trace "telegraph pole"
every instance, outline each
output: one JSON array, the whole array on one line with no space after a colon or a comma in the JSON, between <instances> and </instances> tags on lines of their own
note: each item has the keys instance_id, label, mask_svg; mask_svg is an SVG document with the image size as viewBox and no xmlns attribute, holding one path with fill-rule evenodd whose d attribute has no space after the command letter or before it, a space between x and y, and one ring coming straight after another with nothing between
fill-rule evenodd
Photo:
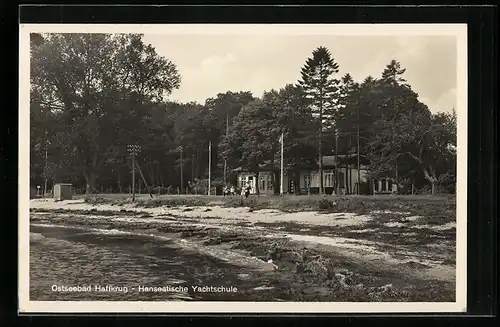
<instances>
[{"instance_id":1,"label":"telegraph pole","mask_svg":"<svg viewBox=\"0 0 500 327\"><path fill-rule=\"evenodd\" d=\"M211 142L209 142L209 150L208 173L208 195L212 194L211 193L210 185L211 183Z\"/></svg>"},{"instance_id":2,"label":"telegraph pole","mask_svg":"<svg viewBox=\"0 0 500 327\"><path fill-rule=\"evenodd\" d=\"M338 147L338 143L339 133L336 125L335 130L335 161L334 184L334 190L335 194L338 194L339 192L339 184L338 186L339 181L338 174L339 170L338 166L339 166Z\"/></svg>"},{"instance_id":3,"label":"telegraph pole","mask_svg":"<svg viewBox=\"0 0 500 327\"><path fill-rule=\"evenodd\" d=\"M151 198L153 198L153 197L150 186L148 184L141 170L139 165L136 161L136 165L141 176L146 187L147 187Z\"/></svg>"},{"instance_id":4,"label":"telegraph pole","mask_svg":"<svg viewBox=\"0 0 500 327\"><path fill-rule=\"evenodd\" d=\"M138 147L136 146L132 146L132 152L131 150L132 156L132 194L133 192L132 197L133 202L135 202L135 157L138 150Z\"/></svg>"},{"instance_id":5,"label":"telegraph pole","mask_svg":"<svg viewBox=\"0 0 500 327\"><path fill-rule=\"evenodd\" d=\"M399 190L399 179L398 172L399 166L397 162L397 157L396 159L396 169L395 173L396 185L396 194L398 194ZM393 105L393 109L396 113L395 99L392 99ZM391 191L392 193L392 190Z\"/></svg>"},{"instance_id":6,"label":"telegraph pole","mask_svg":"<svg viewBox=\"0 0 500 327\"><path fill-rule=\"evenodd\" d=\"M131 144L132 145L127 145L127 151L131 154L132 158L132 201L135 202L135 168L136 164L135 161L135 157L138 152L140 152L141 148L139 145Z\"/></svg>"},{"instance_id":7,"label":"telegraph pole","mask_svg":"<svg viewBox=\"0 0 500 327\"><path fill-rule=\"evenodd\" d=\"M183 191L183 147L181 146L179 147L180 155L180 185L181 195Z\"/></svg>"},{"instance_id":8,"label":"telegraph pole","mask_svg":"<svg viewBox=\"0 0 500 327\"><path fill-rule=\"evenodd\" d=\"M280 187L280 195L283 196L284 194L284 184L283 180L284 176L284 134L282 131L281 136L281 162Z\"/></svg>"},{"instance_id":9,"label":"telegraph pole","mask_svg":"<svg viewBox=\"0 0 500 327\"><path fill-rule=\"evenodd\" d=\"M224 184L228 183L227 182L227 154L224 159ZM229 129L229 124L228 111L226 108L226 143L228 139Z\"/></svg>"},{"instance_id":10,"label":"telegraph pole","mask_svg":"<svg viewBox=\"0 0 500 327\"><path fill-rule=\"evenodd\" d=\"M357 178L358 182L357 193L358 196L360 193L360 180L361 182L360 175L360 133L359 112L359 108L360 107L356 106L357 107L356 111L357 115Z\"/></svg>"},{"instance_id":11,"label":"telegraph pole","mask_svg":"<svg viewBox=\"0 0 500 327\"><path fill-rule=\"evenodd\" d=\"M45 151L45 172L44 189L44 193L43 197L45 197L47 192L47 183L48 163L48 153L47 146L46 144Z\"/></svg>"},{"instance_id":12,"label":"telegraph pole","mask_svg":"<svg viewBox=\"0 0 500 327\"><path fill-rule=\"evenodd\" d=\"M45 135L45 162L44 173L45 177L44 184L44 192L43 197L45 198L47 192L48 176L48 147L50 143L48 140L48 133L46 130Z\"/></svg>"}]
</instances>

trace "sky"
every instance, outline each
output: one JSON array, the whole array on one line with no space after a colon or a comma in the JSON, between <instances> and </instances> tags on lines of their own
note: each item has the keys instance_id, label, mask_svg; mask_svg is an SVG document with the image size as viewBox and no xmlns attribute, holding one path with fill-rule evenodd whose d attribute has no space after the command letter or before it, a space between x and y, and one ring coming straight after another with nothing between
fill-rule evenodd
<instances>
[{"instance_id":1,"label":"sky","mask_svg":"<svg viewBox=\"0 0 500 327\"><path fill-rule=\"evenodd\" d=\"M457 42L455 36L389 35L368 36L358 35L343 36L331 35L200 35L193 34L182 35L144 35L144 42L154 46L158 54L167 58L175 63L181 76L181 86L169 96L169 100L183 102L195 101L203 104L206 99L228 91L251 91L254 96L261 96L264 91L281 88L288 83L296 83L300 76L300 70L306 60L318 46L326 46L339 66L338 78L349 72L356 81L361 81L369 75L379 77L387 64L393 59L397 59L406 70L404 76L415 92L419 94L420 101L426 104L432 112L451 112L456 105L457 73Z\"/></svg>"}]
</instances>

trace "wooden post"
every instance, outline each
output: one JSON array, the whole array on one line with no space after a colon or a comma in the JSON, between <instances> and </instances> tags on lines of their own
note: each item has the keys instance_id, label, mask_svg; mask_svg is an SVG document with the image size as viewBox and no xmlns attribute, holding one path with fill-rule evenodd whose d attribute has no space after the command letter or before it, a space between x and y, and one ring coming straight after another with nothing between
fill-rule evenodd
<instances>
[{"instance_id":1,"label":"wooden post","mask_svg":"<svg viewBox=\"0 0 500 327\"><path fill-rule=\"evenodd\" d=\"M360 193L360 180L361 182L360 175L360 135L359 116L359 107L357 106L357 151L357 173L358 171L357 180L358 180L357 185L357 193L355 194L359 195Z\"/></svg>"},{"instance_id":2,"label":"wooden post","mask_svg":"<svg viewBox=\"0 0 500 327\"><path fill-rule=\"evenodd\" d=\"M336 128L335 133L335 156L334 175L334 192L337 196L339 193L339 186L340 188L339 181L339 174L340 170L339 166L338 147L338 142L339 134Z\"/></svg>"},{"instance_id":3,"label":"wooden post","mask_svg":"<svg viewBox=\"0 0 500 327\"><path fill-rule=\"evenodd\" d=\"M211 142L209 142L209 153L208 170L208 195L212 194L211 193Z\"/></svg>"},{"instance_id":4,"label":"wooden post","mask_svg":"<svg viewBox=\"0 0 500 327\"><path fill-rule=\"evenodd\" d=\"M283 196L284 194L284 186L283 182L284 176L284 134L282 131L281 136L281 154L280 181L280 195Z\"/></svg>"},{"instance_id":5,"label":"wooden post","mask_svg":"<svg viewBox=\"0 0 500 327\"><path fill-rule=\"evenodd\" d=\"M181 145L180 150L180 182L180 187L182 193L183 187L183 149Z\"/></svg>"},{"instance_id":6,"label":"wooden post","mask_svg":"<svg viewBox=\"0 0 500 327\"><path fill-rule=\"evenodd\" d=\"M128 145L127 148L128 152L131 154L132 158L132 200L134 203L135 199L135 165L136 167L135 158L136 154L140 151L140 146L138 145Z\"/></svg>"},{"instance_id":7,"label":"wooden post","mask_svg":"<svg viewBox=\"0 0 500 327\"><path fill-rule=\"evenodd\" d=\"M132 151L132 186L132 200L134 203L135 199L135 151Z\"/></svg>"},{"instance_id":8,"label":"wooden post","mask_svg":"<svg viewBox=\"0 0 500 327\"><path fill-rule=\"evenodd\" d=\"M227 183L227 156L225 156L224 161L224 174L223 178L224 184L225 186ZM229 136L229 115L227 107L226 110L226 143Z\"/></svg>"},{"instance_id":9,"label":"wooden post","mask_svg":"<svg viewBox=\"0 0 500 327\"><path fill-rule=\"evenodd\" d=\"M141 176L145 185L148 189L149 194L151 198L153 198L152 191L151 193L151 188L148 184L143 174L141 169L140 168L140 167L137 162L136 165ZM138 185L141 186L141 184ZM138 192L141 193L141 191Z\"/></svg>"},{"instance_id":10,"label":"wooden post","mask_svg":"<svg viewBox=\"0 0 500 327\"><path fill-rule=\"evenodd\" d=\"M194 174L195 176L194 169L194 150L191 155L191 182L194 183Z\"/></svg>"},{"instance_id":11,"label":"wooden post","mask_svg":"<svg viewBox=\"0 0 500 327\"><path fill-rule=\"evenodd\" d=\"M399 185L398 170L398 166L396 162L396 174L395 172L396 176L395 180L396 184L396 192L394 193L399 194Z\"/></svg>"},{"instance_id":12,"label":"wooden post","mask_svg":"<svg viewBox=\"0 0 500 327\"><path fill-rule=\"evenodd\" d=\"M44 175L45 179L44 184L44 192L43 197L45 198L47 191L48 177L47 179L48 169L48 154L47 145L46 143L45 154L45 171Z\"/></svg>"}]
</instances>

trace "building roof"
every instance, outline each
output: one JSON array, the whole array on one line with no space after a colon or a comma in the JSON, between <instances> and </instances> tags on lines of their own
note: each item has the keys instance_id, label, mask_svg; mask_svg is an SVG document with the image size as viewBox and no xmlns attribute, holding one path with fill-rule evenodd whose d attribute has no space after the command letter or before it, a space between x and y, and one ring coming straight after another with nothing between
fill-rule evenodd
<instances>
[{"instance_id":1,"label":"building roof","mask_svg":"<svg viewBox=\"0 0 500 327\"><path fill-rule=\"evenodd\" d=\"M338 157L338 165L353 164L357 164L357 154L348 154L350 155L342 154L332 155L323 156L323 168L334 167L336 166L336 160ZM266 160L261 164L259 166L260 170L267 171L275 171L280 169L280 162L276 160L272 166L270 160ZM360 155L360 165L366 165L370 163L367 157L363 155ZM249 170L239 167L235 169L234 168L233 172L244 172ZM319 165L319 160L317 160L317 164Z\"/></svg>"},{"instance_id":2,"label":"building roof","mask_svg":"<svg viewBox=\"0 0 500 327\"><path fill-rule=\"evenodd\" d=\"M265 161L264 163L260 164L259 165L260 170L269 171L273 171L278 170L280 169L280 165L279 162L274 164L275 165L271 165L270 161ZM233 168L233 172L241 172L248 171L248 170L241 167L239 167L234 169Z\"/></svg>"}]
</instances>

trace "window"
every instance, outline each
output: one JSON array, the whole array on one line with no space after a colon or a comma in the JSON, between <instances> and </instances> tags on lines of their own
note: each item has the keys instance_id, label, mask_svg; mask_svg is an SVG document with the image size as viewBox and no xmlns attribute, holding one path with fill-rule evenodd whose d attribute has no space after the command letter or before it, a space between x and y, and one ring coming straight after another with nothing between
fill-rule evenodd
<instances>
[{"instance_id":1,"label":"window","mask_svg":"<svg viewBox=\"0 0 500 327\"><path fill-rule=\"evenodd\" d=\"M387 190L386 188L387 184L385 183L388 182L384 179L383 178L381 182L382 182L382 187L381 191L385 191Z\"/></svg>"},{"instance_id":2,"label":"window","mask_svg":"<svg viewBox=\"0 0 500 327\"><path fill-rule=\"evenodd\" d=\"M333 187L334 179L334 174L332 173L325 173L324 176L324 186L327 187Z\"/></svg>"},{"instance_id":3,"label":"window","mask_svg":"<svg viewBox=\"0 0 500 327\"><path fill-rule=\"evenodd\" d=\"M259 180L260 180L259 184L259 188L260 190L264 190L265 188L265 184L266 176L260 176Z\"/></svg>"},{"instance_id":4,"label":"window","mask_svg":"<svg viewBox=\"0 0 500 327\"><path fill-rule=\"evenodd\" d=\"M338 174L338 178L337 182L340 187L344 187L345 185L345 175L344 173L339 171Z\"/></svg>"},{"instance_id":5,"label":"window","mask_svg":"<svg viewBox=\"0 0 500 327\"><path fill-rule=\"evenodd\" d=\"M314 187L315 184L317 186L319 183L319 176L316 172L312 172L309 176L309 182L308 186L313 187Z\"/></svg>"},{"instance_id":6,"label":"window","mask_svg":"<svg viewBox=\"0 0 500 327\"><path fill-rule=\"evenodd\" d=\"M377 191L375 192L379 191L378 184L379 186L378 181L376 178L374 181L374 191Z\"/></svg>"},{"instance_id":7,"label":"window","mask_svg":"<svg viewBox=\"0 0 500 327\"><path fill-rule=\"evenodd\" d=\"M267 187L268 190L273 190L273 185L272 176L268 176L268 180Z\"/></svg>"},{"instance_id":8,"label":"window","mask_svg":"<svg viewBox=\"0 0 500 327\"><path fill-rule=\"evenodd\" d=\"M393 187L393 181L391 180L389 180L387 181L388 185L388 190L391 191L392 191Z\"/></svg>"}]
</instances>

